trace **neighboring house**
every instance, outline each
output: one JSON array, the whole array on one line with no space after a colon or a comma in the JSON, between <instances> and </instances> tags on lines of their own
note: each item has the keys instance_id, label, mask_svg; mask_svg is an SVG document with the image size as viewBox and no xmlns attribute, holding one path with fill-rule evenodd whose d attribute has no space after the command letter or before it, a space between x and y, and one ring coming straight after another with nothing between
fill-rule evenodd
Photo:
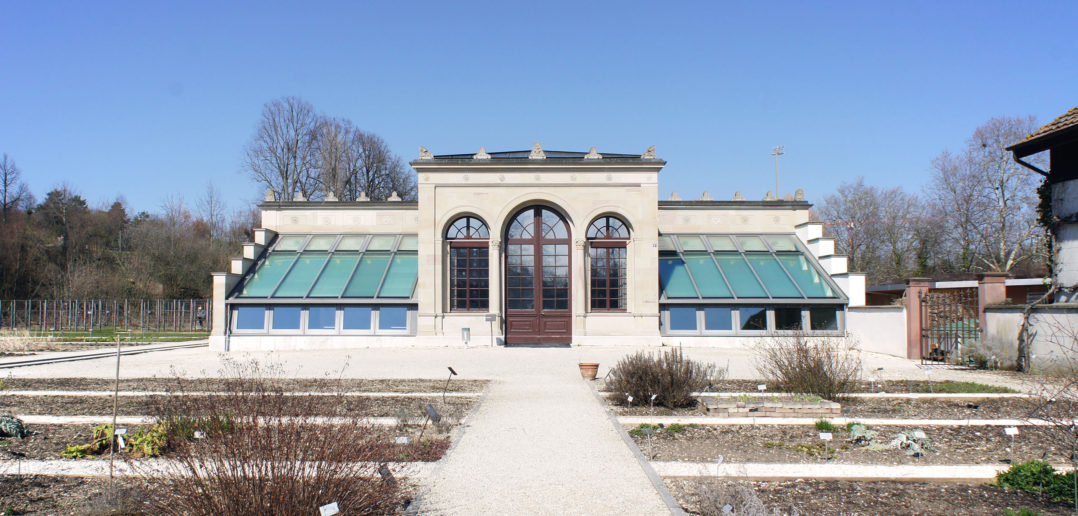
<instances>
[{"instance_id":1,"label":"neighboring house","mask_svg":"<svg viewBox=\"0 0 1078 516\"><path fill-rule=\"evenodd\" d=\"M1046 177L1051 186L1051 207L1053 219L1053 281L1059 292L1055 300L1070 302L1078 295L1078 107L1076 107L1009 148L1017 162ZM1050 170L1044 171L1023 159L1044 151L1049 151Z\"/></svg>"},{"instance_id":2,"label":"neighboring house","mask_svg":"<svg viewBox=\"0 0 1078 516\"><path fill-rule=\"evenodd\" d=\"M528 151L433 156L425 148L411 164L418 173L418 201L327 200L278 202L270 197L261 205L262 225L228 273L215 273L212 348L233 350L387 346L460 346L467 332L470 345L711 345L744 346L775 334L846 335L847 307L864 305L864 274L848 273L845 257L834 254L834 241L823 237L821 224L809 221L809 205L798 192L794 200L743 200L715 201L706 193L698 200L658 200L658 174L665 164L651 149L641 155L545 151L537 144Z\"/></svg>"}]
</instances>

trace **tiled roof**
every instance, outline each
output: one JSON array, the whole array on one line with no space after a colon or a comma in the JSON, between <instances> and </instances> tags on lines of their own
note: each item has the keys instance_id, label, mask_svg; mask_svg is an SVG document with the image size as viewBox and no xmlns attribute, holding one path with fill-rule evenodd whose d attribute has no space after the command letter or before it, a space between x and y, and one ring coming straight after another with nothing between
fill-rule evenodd
<instances>
[{"instance_id":1,"label":"tiled roof","mask_svg":"<svg viewBox=\"0 0 1078 516\"><path fill-rule=\"evenodd\" d=\"M1075 107L1042 127L1019 142L1011 146L1010 149L1014 149L1018 147L1025 147L1034 142L1050 136L1055 135L1065 130L1078 127L1078 107Z\"/></svg>"}]
</instances>

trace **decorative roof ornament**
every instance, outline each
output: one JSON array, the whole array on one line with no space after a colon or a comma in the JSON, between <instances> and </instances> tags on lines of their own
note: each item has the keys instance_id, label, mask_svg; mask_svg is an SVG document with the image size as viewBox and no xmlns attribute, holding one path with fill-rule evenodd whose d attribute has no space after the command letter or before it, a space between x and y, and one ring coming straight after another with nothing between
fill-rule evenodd
<instances>
[{"instance_id":1,"label":"decorative roof ornament","mask_svg":"<svg viewBox=\"0 0 1078 516\"><path fill-rule=\"evenodd\" d=\"M745 199L741 193L740 191L736 191L734 195L732 200L735 201L744 201Z\"/></svg>"},{"instance_id":2,"label":"decorative roof ornament","mask_svg":"<svg viewBox=\"0 0 1078 516\"><path fill-rule=\"evenodd\" d=\"M676 191L672 191L670 196L668 200L673 201L678 201L682 200L678 195Z\"/></svg>"},{"instance_id":3,"label":"decorative roof ornament","mask_svg":"<svg viewBox=\"0 0 1078 516\"><path fill-rule=\"evenodd\" d=\"M587 155L584 156L584 159L602 159L602 155L598 153L596 147L592 146L589 151Z\"/></svg>"},{"instance_id":4,"label":"decorative roof ornament","mask_svg":"<svg viewBox=\"0 0 1078 516\"><path fill-rule=\"evenodd\" d=\"M479 151L474 155L473 154L473 159L480 160L488 160L492 157L485 151L485 147L480 147Z\"/></svg>"},{"instance_id":5,"label":"decorative roof ornament","mask_svg":"<svg viewBox=\"0 0 1078 516\"><path fill-rule=\"evenodd\" d=\"M545 154L539 142L536 142L533 146L529 155L529 159L546 159Z\"/></svg>"},{"instance_id":6,"label":"decorative roof ornament","mask_svg":"<svg viewBox=\"0 0 1078 516\"><path fill-rule=\"evenodd\" d=\"M702 195L699 199L699 200L704 201L712 201L714 200L710 195L708 191L704 191Z\"/></svg>"},{"instance_id":7,"label":"decorative roof ornament","mask_svg":"<svg viewBox=\"0 0 1078 516\"><path fill-rule=\"evenodd\" d=\"M274 190L271 189L267 189L266 194L264 200L267 202L271 202L276 201L276 196Z\"/></svg>"},{"instance_id":8,"label":"decorative roof ornament","mask_svg":"<svg viewBox=\"0 0 1078 516\"><path fill-rule=\"evenodd\" d=\"M768 191L763 200L766 201L774 201L778 199L773 195L772 191Z\"/></svg>"},{"instance_id":9,"label":"decorative roof ornament","mask_svg":"<svg viewBox=\"0 0 1078 516\"><path fill-rule=\"evenodd\" d=\"M797 189L794 194L794 200L797 201L804 201L805 199L804 193L803 189Z\"/></svg>"},{"instance_id":10,"label":"decorative roof ornament","mask_svg":"<svg viewBox=\"0 0 1078 516\"><path fill-rule=\"evenodd\" d=\"M307 200L303 194L299 192L297 192L294 196L293 201L301 202Z\"/></svg>"},{"instance_id":11,"label":"decorative roof ornament","mask_svg":"<svg viewBox=\"0 0 1078 516\"><path fill-rule=\"evenodd\" d=\"M360 191L358 197L357 195L356 201L362 202L367 201L369 201L369 198L364 191Z\"/></svg>"},{"instance_id":12,"label":"decorative roof ornament","mask_svg":"<svg viewBox=\"0 0 1078 516\"><path fill-rule=\"evenodd\" d=\"M392 192L387 201L394 202L401 201L402 199L401 198L396 191L392 191Z\"/></svg>"},{"instance_id":13,"label":"decorative roof ornament","mask_svg":"<svg viewBox=\"0 0 1078 516\"><path fill-rule=\"evenodd\" d=\"M338 199L333 192L327 192L325 200L327 202L336 202L339 200Z\"/></svg>"},{"instance_id":14,"label":"decorative roof ornament","mask_svg":"<svg viewBox=\"0 0 1078 516\"><path fill-rule=\"evenodd\" d=\"M656 159L655 146L653 145L646 150L644 154L641 155L641 159Z\"/></svg>"},{"instance_id":15,"label":"decorative roof ornament","mask_svg":"<svg viewBox=\"0 0 1078 516\"><path fill-rule=\"evenodd\" d=\"M433 155L423 146L420 146L420 154L419 159L427 160L430 159L434 159Z\"/></svg>"}]
</instances>

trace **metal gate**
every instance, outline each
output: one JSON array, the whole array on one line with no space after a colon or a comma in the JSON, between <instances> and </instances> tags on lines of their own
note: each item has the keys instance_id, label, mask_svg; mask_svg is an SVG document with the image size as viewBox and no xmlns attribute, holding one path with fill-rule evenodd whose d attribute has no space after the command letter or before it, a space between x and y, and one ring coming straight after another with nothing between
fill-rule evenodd
<instances>
[{"instance_id":1,"label":"metal gate","mask_svg":"<svg viewBox=\"0 0 1078 516\"><path fill-rule=\"evenodd\" d=\"M959 289L943 291L924 291L920 297L921 323L921 358L923 364L947 362L954 363L960 362L964 356L978 349L981 333L977 293L975 289Z\"/></svg>"}]
</instances>

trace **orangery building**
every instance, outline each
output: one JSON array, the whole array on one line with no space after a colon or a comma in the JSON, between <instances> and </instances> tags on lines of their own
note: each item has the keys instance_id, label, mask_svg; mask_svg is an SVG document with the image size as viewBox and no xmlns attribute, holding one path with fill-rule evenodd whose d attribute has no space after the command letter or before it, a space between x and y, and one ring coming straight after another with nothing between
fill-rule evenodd
<instances>
[{"instance_id":1,"label":"orangery building","mask_svg":"<svg viewBox=\"0 0 1078 516\"><path fill-rule=\"evenodd\" d=\"M537 144L529 151L434 155L423 149L411 165L417 173L417 201L327 200L279 200L270 194L261 206L262 224L228 272L215 273L211 348L222 350L343 348L348 347L537 345L744 346L770 336L793 333L823 336L845 336L848 307L864 305L865 276L847 271L845 257L835 254L834 244L809 217L810 205L799 192L791 199L744 200L738 193L731 200L658 198L658 179L665 162L655 156L654 147L642 154L545 151Z\"/></svg>"}]
</instances>

